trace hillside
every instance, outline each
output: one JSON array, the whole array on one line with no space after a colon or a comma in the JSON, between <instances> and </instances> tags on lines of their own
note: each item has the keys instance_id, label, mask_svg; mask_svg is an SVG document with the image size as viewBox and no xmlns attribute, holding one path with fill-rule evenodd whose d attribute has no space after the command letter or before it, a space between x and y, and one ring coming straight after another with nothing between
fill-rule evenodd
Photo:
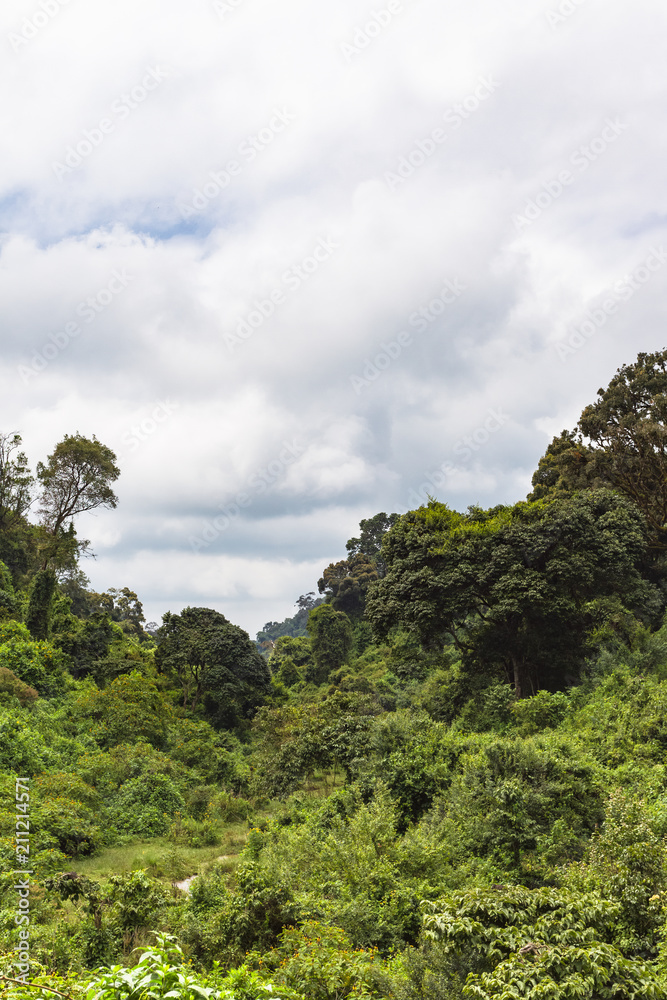
<instances>
[{"instance_id":1,"label":"hillside","mask_svg":"<svg viewBox=\"0 0 667 1000\"><path fill-rule=\"evenodd\" d=\"M97 440L66 436L33 477L18 435L0 435L0 845L4 976L7 995L92 997L368 998L408 1000L667 997L667 354L666 350L624 367L583 413L577 427L556 437L539 463L527 501L458 513L436 499L407 514L369 514L310 593L298 598L295 618L268 623L254 641L216 609L186 608L146 632L141 600L128 586L94 594L79 566L87 544L76 536L75 518L84 510L115 507L116 455Z\"/></svg>"}]
</instances>

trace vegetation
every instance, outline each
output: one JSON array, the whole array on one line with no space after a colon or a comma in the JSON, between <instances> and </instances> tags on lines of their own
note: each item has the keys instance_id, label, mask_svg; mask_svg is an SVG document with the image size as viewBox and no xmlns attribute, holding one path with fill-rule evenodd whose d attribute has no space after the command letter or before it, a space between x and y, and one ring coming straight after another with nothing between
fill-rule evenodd
<instances>
[{"instance_id":1,"label":"vegetation","mask_svg":"<svg viewBox=\"0 0 667 1000\"><path fill-rule=\"evenodd\" d=\"M563 431L541 458L528 501L460 513L435 500L401 517L383 512L364 520L345 557L323 569L316 593L301 595L294 618L267 624L254 641L216 609L187 608L146 629L140 599L126 586L94 594L77 564L86 547L76 536L74 517L92 506L115 507L116 457L99 441L67 436L33 478L18 434L0 436L0 906L3 992L11 998L63 995L78 1000L157 998L327 1000L500 1000L574 997L655 1000L667 997L667 572L664 561L667 415L667 350L623 367L572 431Z\"/></svg>"}]
</instances>

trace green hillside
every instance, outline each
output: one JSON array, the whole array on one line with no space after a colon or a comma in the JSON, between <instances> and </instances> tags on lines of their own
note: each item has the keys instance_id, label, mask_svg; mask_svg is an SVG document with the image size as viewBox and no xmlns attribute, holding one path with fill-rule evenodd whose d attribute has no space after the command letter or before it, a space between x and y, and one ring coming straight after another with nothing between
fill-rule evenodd
<instances>
[{"instance_id":1,"label":"green hillside","mask_svg":"<svg viewBox=\"0 0 667 1000\"><path fill-rule=\"evenodd\" d=\"M437 500L404 515L370 512L310 593L297 599L295 617L267 624L254 640L216 609L187 608L147 632L141 602L128 580L104 594L93 593L79 563L89 544L77 536L76 519L83 511L116 507L117 456L98 440L69 435L32 471L17 434L0 435L0 884L3 992L7 997L178 998L418 1000L667 997L667 355L666 350L627 365L540 458L529 497L510 505L456 512Z\"/></svg>"}]
</instances>

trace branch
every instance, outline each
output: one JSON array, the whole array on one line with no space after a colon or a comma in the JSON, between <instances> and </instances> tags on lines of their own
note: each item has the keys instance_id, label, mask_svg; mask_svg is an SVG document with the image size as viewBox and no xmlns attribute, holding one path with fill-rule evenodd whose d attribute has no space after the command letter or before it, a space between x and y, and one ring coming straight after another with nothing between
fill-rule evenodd
<instances>
[{"instance_id":1,"label":"branch","mask_svg":"<svg viewBox=\"0 0 667 1000\"><path fill-rule=\"evenodd\" d=\"M69 994L65 994L46 986L32 983L25 983L19 980L13 979L7 976L0 974L0 979L28 989L29 987L54 993L55 994L68 1000L72 1000L72 998Z\"/></svg>"}]
</instances>

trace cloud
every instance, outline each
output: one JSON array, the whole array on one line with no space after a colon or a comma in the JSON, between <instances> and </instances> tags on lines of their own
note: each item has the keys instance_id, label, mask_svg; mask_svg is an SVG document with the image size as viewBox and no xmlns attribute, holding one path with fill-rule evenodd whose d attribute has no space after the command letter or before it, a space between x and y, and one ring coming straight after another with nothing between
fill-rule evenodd
<instances>
[{"instance_id":1,"label":"cloud","mask_svg":"<svg viewBox=\"0 0 667 1000\"><path fill-rule=\"evenodd\" d=\"M436 471L452 467L432 490L455 508L521 499L551 434L571 425L617 368L643 350L662 349L667 268L657 270L566 358L556 351L666 237L661 125L665 112L660 37L667 15L656 0L632 8L587 0L561 22L553 0L444 7L432 0L387 3L314 6L302 0L201 3L58 0L12 0L0 11L0 41L4 46L0 142L0 396L4 429L20 429L32 463L44 458L65 433L95 434L121 457L118 510L81 519L80 534L91 538L98 557L88 568L95 587L131 586L154 616L195 602L218 607L253 633L269 618L282 618L330 560L343 557L360 518L396 509ZM217 519L228 525L198 552L190 541ZM508 416L482 443L490 409ZM437 308L448 281L466 289Z\"/></svg>"}]
</instances>

